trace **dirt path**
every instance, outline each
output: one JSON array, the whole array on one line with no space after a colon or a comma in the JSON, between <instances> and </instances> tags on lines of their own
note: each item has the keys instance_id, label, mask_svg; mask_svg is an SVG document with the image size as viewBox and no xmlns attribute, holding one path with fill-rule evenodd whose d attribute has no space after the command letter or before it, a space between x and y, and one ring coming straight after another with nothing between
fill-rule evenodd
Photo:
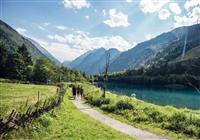
<instances>
[{"instance_id":1,"label":"dirt path","mask_svg":"<svg viewBox=\"0 0 200 140\"><path fill-rule=\"evenodd\" d=\"M93 118L101 122L102 123L107 125L121 132L129 135L137 139L146 140L144 139L153 140L167 140L169 139L149 132L136 128L125 123L123 123L108 116L97 111L93 109L89 106L87 105L82 101L73 100L74 105L83 112L87 114Z\"/></svg>"}]
</instances>

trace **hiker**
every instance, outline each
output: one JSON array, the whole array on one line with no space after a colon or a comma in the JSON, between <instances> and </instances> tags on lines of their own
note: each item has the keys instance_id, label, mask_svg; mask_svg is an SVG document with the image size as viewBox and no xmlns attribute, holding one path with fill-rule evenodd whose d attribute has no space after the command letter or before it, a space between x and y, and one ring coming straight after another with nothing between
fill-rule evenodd
<instances>
[{"instance_id":1,"label":"hiker","mask_svg":"<svg viewBox=\"0 0 200 140\"><path fill-rule=\"evenodd\" d=\"M80 89L80 94L81 100L83 97L83 95L84 91L82 87Z\"/></svg>"},{"instance_id":2,"label":"hiker","mask_svg":"<svg viewBox=\"0 0 200 140\"><path fill-rule=\"evenodd\" d=\"M72 89L73 99L77 98L76 97L76 94L77 90L75 86L73 85Z\"/></svg>"},{"instance_id":3,"label":"hiker","mask_svg":"<svg viewBox=\"0 0 200 140\"><path fill-rule=\"evenodd\" d=\"M77 99L79 99L80 93L80 86L78 84L77 91Z\"/></svg>"}]
</instances>

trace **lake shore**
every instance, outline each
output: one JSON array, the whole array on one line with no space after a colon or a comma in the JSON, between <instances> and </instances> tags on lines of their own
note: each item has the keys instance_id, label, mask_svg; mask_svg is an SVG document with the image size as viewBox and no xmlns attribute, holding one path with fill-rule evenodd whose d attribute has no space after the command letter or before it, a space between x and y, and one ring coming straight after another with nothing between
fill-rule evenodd
<instances>
[{"instance_id":1,"label":"lake shore","mask_svg":"<svg viewBox=\"0 0 200 140\"><path fill-rule=\"evenodd\" d=\"M198 111L187 109L180 109L170 106L162 106L156 105L139 100L138 99L125 96L120 96L107 91L105 100L102 96L102 92L100 89L88 84L83 84L85 91L85 98L87 103L97 108L98 110L103 112L110 116L134 126L153 132L158 133L165 136L169 136L173 138L188 139L188 138L193 139L198 139L200 136L200 111Z\"/></svg>"}]
</instances>

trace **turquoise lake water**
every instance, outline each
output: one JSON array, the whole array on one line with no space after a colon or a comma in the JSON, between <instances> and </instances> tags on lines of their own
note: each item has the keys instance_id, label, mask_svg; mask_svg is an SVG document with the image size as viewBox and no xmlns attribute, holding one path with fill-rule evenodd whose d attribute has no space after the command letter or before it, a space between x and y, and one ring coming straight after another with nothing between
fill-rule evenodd
<instances>
[{"instance_id":1,"label":"turquoise lake water","mask_svg":"<svg viewBox=\"0 0 200 140\"><path fill-rule=\"evenodd\" d=\"M122 84L110 83L106 86L108 90L120 95L134 96L138 99L155 104L160 105L169 105L174 106L180 108L199 109L200 109L200 93L197 92L197 91L190 89L176 89L152 87L141 86Z\"/></svg>"}]
</instances>

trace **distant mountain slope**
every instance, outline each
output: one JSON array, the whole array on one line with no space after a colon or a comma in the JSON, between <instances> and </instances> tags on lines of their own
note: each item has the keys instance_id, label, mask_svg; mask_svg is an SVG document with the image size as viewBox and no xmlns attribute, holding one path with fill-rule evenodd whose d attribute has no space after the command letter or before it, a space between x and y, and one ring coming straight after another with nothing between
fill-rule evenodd
<instances>
[{"instance_id":1,"label":"distant mountain slope","mask_svg":"<svg viewBox=\"0 0 200 140\"><path fill-rule=\"evenodd\" d=\"M85 53L74 60L70 63L67 64L71 66L69 67L74 67L74 68L78 67L87 56L91 53L93 52L91 51L89 51Z\"/></svg>"},{"instance_id":2,"label":"distant mountain slope","mask_svg":"<svg viewBox=\"0 0 200 140\"><path fill-rule=\"evenodd\" d=\"M59 60L58 60L45 49L38 43L35 41L29 38L27 38L31 43L35 45L35 47L37 47L38 48L41 53L42 51L42 55L43 54L56 64L59 65L61 64Z\"/></svg>"},{"instance_id":3,"label":"distant mountain slope","mask_svg":"<svg viewBox=\"0 0 200 140\"><path fill-rule=\"evenodd\" d=\"M41 57L45 57L45 55L41 52L40 51L37 47L27 39L21 35L11 27L7 24L1 20L0 21L0 43L6 44L4 45L7 47L9 51L16 51L18 47L22 45L23 44L25 44L26 45L28 50L30 54L32 59L35 60Z\"/></svg>"},{"instance_id":4,"label":"distant mountain slope","mask_svg":"<svg viewBox=\"0 0 200 140\"><path fill-rule=\"evenodd\" d=\"M118 55L119 57L120 52L116 49L111 49L107 50L103 48L99 48L92 51L87 52L76 59L69 64L70 67L75 68L82 71L86 72L88 74L98 74L98 73L103 71L105 65L106 57L106 53L110 53L110 58L112 62Z\"/></svg>"},{"instance_id":5,"label":"distant mountain slope","mask_svg":"<svg viewBox=\"0 0 200 140\"><path fill-rule=\"evenodd\" d=\"M68 67L71 62L72 61L65 61L61 64L65 67Z\"/></svg>"},{"instance_id":6,"label":"distant mountain slope","mask_svg":"<svg viewBox=\"0 0 200 140\"><path fill-rule=\"evenodd\" d=\"M151 62L156 56L156 59L160 59L166 55L171 54L170 58L171 56L172 58L172 51L175 50L173 51L179 50L179 55L180 55L182 51L184 43L185 35L188 34L188 42L192 41L191 39L195 40L197 38L197 34L199 37L199 33L195 33L199 30L199 25L192 25L194 26L182 27L173 30L170 32L164 33L148 41L143 42L139 44L135 47L125 52L121 53L121 54L111 65L111 71L120 71L124 69L131 68L137 68L143 66L147 63ZM156 55L160 54L160 57ZM186 52L188 49L187 47Z\"/></svg>"},{"instance_id":7,"label":"distant mountain slope","mask_svg":"<svg viewBox=\"0 0 200 140\"><path fill-rule=\"evenodd\" d=\"M159 52L153 60L154 64L155 63L159 61L164 61L170 63L175 63L183 61L185 61L198 58L199 56L200 58L200 24L195 25L186 27L179 28L179 33L180 31L182 32L182 36L176 41L167 46L162 52Z\"/></svg>"}]
</instances>

